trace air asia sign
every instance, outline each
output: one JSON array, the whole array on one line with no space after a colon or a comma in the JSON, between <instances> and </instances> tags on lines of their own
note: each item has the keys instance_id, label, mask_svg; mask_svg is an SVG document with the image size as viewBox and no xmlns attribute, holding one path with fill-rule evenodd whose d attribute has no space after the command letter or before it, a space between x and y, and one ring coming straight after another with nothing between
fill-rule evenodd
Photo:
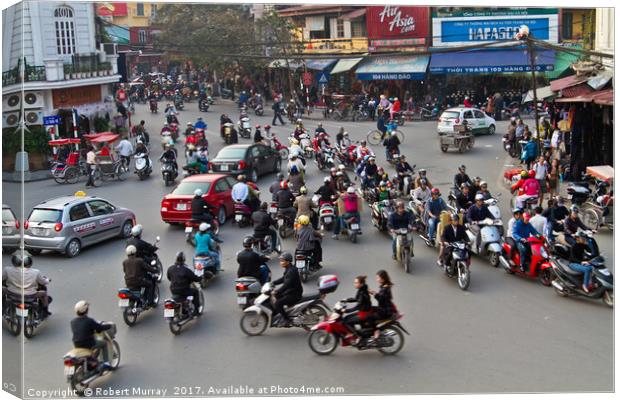
<instances>
[{"instance_id":1,"label":"air asia sign","mask_svg":"<svg viewBox=\"0 0 620 400\"><path fill-rule=\"evenodd\" d=\"M419 39L419 43L424 44L429 32L429 7L376 6L367 7L366 15L368 39L395 39L412 38Z\"/></svg>"},{"instance_id":2,"label":"air asia sign","mask_svg":"<svg viewBox=\"0 0 620 400\"><path fill-rule=\"evenodd\" d=\"M512 40L522 25L526 25L535 38L553 43L558 43L558 17L557 10L543 9L526 9L517 15L513 14L501 15L497 12L492 15L480 15L473 13L465 14L433 16L433 46L439 47L444 46L460 46L506 40Z\"/></svg>"}]
</instances>

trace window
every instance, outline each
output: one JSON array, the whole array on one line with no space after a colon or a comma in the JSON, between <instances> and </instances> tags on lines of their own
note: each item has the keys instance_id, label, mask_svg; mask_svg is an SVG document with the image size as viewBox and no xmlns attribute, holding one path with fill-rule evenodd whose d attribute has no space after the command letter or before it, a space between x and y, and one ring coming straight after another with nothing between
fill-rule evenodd
<instances>
[{"instance_id":1,"label":"window","mask_svg":"<svg viewBox=\"0 0 620 400\"><path fill-rule=\"evenodd\" d=\"M344 38L345 34L344 24L344 20L340 19L337 19L336 22L336 30L337 38Z\"/></svg>"},{"instance_id":2,"label":"window","mask_svg":"<svg viewBox=\"0 0 620 400\"><path fill-rule=\"evenodd\" d=\"M137 3L136 14L138 16L144 16L144 4L142 3Z\"/></svg>"},{"instance_id":3,"label":"window","mask_svg":"<svg viewBox=\"0 0 620 400\"><path fill-rule=\"evenodd\" d=\"M138 33L138 39L139 43L146 43L147 41L147 32L144 30L139 30Z\"/></svg>"},{"instance_id":4,"label":"window","mask_svg":"<svg viewBox=\"0 0 620 400\"><path fill-rule=\"evenodd\" d=\"M211 183L209 182L183 182L171 193L174 195L194 195L194 191L197 189L201 189L205 195L210 191Z\"/></svg>"},{"instance_id":5,"label":"window","mask_svg":"<svg viewBox=\"0 0 620 400\"><path fill-rule=\"evenodd\" d=\"M567 12L562 14L562 37L565 39L571 39L573 34L573 28L572 30L573 20L573 14L569 12Z\"/></svg>"},{"instance_id":6,"label":"window","mask_svg":"<svg viewBox=\"0 0 620 400\"><path fill-rule=\"evenodd\" d=\"M88 218L90 215L87 208L85 203L81 203L83 204L79 204L72 207L69 213L70 221L75 221L83 219Z\"/></svg>"},{"instance_id":7,"label":"window","mask_svg":"<svg viewBox=\"0 0 620 400\"><path fill-rule=\"evenodd\" d=\"M57 48L57 54L62 55L70 55L75 53L75 38L74 19L73 21L74 14L72 9L66 6L62 6L55 9L54 13L55 21L56 42Z\"/></svg>"},{"instance_id":8,"label":"window","mask_svg":"<svg viewBox=\"0 0 620 400\"><path fill-rule=\"evenodd\" d=\"M233 177L229 176L228 176L225 178L227 182L231 187L234 186L237 182Z\"/></svg>"},{"instance_id":9,"label":"window","mask_svg":"<svg viewBox=\"0 0 620 400\"><path fill-rule=\"evenodd\" d=\"M60 222L62 215L62 211L53 209L45 209L34 208L27 220L31 223L53 223Z\"/></svg>"},{"instance_id":10,"label":"window","mask_svg":"<svg viewBox=\"0 0 620 400\"><path fill-rule=\"evenodd\" d=\"M216 193L222 193L228 191L230 188L231 187L227 184L226 179L221 179L219 180L218 180L215 186L215 189Z\"/></svg>"},{"instance_id":11,"label":"window","mask_svg":"<svg viewBox=\"0 0 620 400\"><path fill-rule=\"evenodd\" d=\"M352 37L366 37L367 35L366 28L366 24L364 20L362 19L358 19L351 22L351 33Z\"/></svg>"},{"instance_id":12,"label":"window","mask_svg":"<svg viewBox=\"0 0 620 400\"><path fill-rule=\"evenodd\" d=\"M88 204L94 216L98 216L103 215L110 214L114 211L114 207L112 206L108 203L104 201L100 200L93 200L95 201L90 201Z\"/></svg>"},{"instance_id":13,"label":"window","mask_svg":"<svg viewBox=\"0 0 620 400\"><path fill-rule=\"evenodd\" d=\"M157 5L153 3L151 5L151 17L155 17L157 14Z\"/></svg>"},{"instance_id":14,"label":"window","mask_svg":"<svg viewBox=\"0 0 620 400\"><path fill-rule=\"evenodd\" d=\"M257 146L255 146L250 149L250 154L252 158L257 158L259 155L259 150Z\"/></svg>"},{"instance_id":15,"label":"window","mask_svg":"<svg viewBox=\"0 0 620 400\"><path fill-rule=\"evenodd\" d=\"M474 112L475 118L479 119L483 119L484 118L484 114L480 111L478 110L474 110Z\"/></svg>"},{"instance_id":16,"label":"window","mask_svg":"<svg viewBox=\"0 0 620 400\"><path fill-rule=\"evenodd\" d=\"M465 111L463 115L463 118L466 119L472 119L473 117L473 113L470 111Z\"/></svg>"}]
</instances>

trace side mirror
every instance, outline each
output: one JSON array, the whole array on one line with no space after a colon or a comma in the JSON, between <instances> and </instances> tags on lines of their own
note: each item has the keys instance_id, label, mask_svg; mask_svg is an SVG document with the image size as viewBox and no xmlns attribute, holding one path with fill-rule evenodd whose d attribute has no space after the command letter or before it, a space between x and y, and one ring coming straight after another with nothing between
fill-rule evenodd
<instances>
[{"instance_id":1,"label":"side mirror","mask_svg":"<svg viewBox=\"0 0 620 400\"><path fill-rule=\"evenodd\" d=\"M150 264L153 266L155 266L157 264L156 261L157 260L152 260Z\"/></svg>"},{"instance_id":2,"label":"side mirror","mask_svg":"<svg viewBox=\"0 0 620 400\"><path fill-rule=\"evenodd\" d=\"M160 240L160 236L156 236L156 241L159 242Z\"/></svg>"}]
</instances>

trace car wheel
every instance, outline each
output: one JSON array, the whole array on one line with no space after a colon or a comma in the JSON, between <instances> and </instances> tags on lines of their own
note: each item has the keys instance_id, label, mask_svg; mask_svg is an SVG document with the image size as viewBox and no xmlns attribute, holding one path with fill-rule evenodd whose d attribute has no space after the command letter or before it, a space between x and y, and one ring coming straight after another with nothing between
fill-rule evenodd
<instances>
[{"instance_id":1,"label":"car wheel","mask_svg":"<svg viewBox=\"0 0 620 400\"><path fill-rule=\"evenodd\" d=\"M74 238L66 245L65 252L66 255L71 258L75 257L80 253L81 249L81 244L79 240L75 238Z\"/></svg>"},{"instance_id":2,"label":"car wheel","mask_svg":"<svg viewBox=\"0 0 620 400\"><path fill-rule=\"evenodd\" d=\"M131 230L133 227L133 223L130 219L123 224L121 231L121 237L124 238L128 238L131 234Z\"/></svg>"},{"instance_id":3,"label":"car wheel","mask_svg":"<svg viewBox=\"0 0 620 400\"><path fill-rule=\"evenodd\" d=\"M226 210L224 206L221 206L218 211L217 218L218 222L220 226L224 224L226 221Z\"/></svg>"},{"instance_id":4,"label":"car wheel","mask_svg":"<svg viewBox=\"0 0 620 400\"><path fill-rule=\"evenodd\" d=\"M495 125L490 125L488 129L488 134L491 135L495 134L496 130Z\"/></svg>"},{"instance_id":5,"label":"car wheel","mask_svg":"<svg viewBox=\"0 0 620 400\"><path fill-rule=\"evenodd\" d=\"M256 169L254 169L251 171L250 178L251 181L256 183L258 180L258 173Z\"/></svg>"}]
</instances>

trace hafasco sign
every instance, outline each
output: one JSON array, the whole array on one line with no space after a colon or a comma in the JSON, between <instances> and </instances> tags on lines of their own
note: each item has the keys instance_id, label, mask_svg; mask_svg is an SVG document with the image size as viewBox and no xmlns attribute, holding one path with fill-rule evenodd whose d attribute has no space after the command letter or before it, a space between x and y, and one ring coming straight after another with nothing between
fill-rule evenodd
<instances>
[{"instance_id":1,"label":"hafasco sign","mask_svg":"<svg viewBox=\"0 0 620 400\"><path fill-rule=\"evenodd\" d=\"M367 7L366 13L368 37L370 39L418 38L423 39L428 36L429 26L428 22L430 14L428 7L409 7L391 6L373 6Z\"/></svg>"}]
</instances>

